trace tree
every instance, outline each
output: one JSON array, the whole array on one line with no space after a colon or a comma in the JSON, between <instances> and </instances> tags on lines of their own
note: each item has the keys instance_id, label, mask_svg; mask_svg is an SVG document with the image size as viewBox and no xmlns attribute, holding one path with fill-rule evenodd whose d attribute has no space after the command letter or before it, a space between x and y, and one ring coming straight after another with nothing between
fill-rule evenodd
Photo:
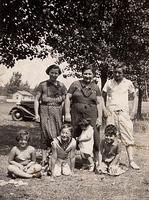
<instances>
[{"instance_id":1,"label":"tree","mask_svg":"<svg viewBox=\"0 0 149 200\"><path fill-rule=\"evenodd\" d=\"M30 92L31 92L31 89L29 84L27 80L25 83L21 83L19 89L20 90L24 90Z\"/></svg>"},{"instance_id":2,"label":"tree","mask_svg":"<svg viewBox=\"0 0 149 200\"><path fill-rule=\"evenodd\" d=\"M11 78L10 77L10 81L6 84L5 88L6 86L6 90L8 94L12 94L18 91L20 87L21 83L21 80L22 74L18 72L14 72Z\"/></svg>"},{"instance_id":3,"label":"tree","mask_svg":"<svg viewBox=\"0 0 149 200\"><path fill-rule=\"evenodd\" d=\"M149 14L148 9L148 0L68 0L49 0L21 0L1 0L0 21L1 25L0 36L0 46L1 58L0 62L8 66L13 66L16 60L21 59L37 57L44 58L50 53L52 56L59 55L58 60L60 62L66 60L72 69L78 70L85 65L93 65L95 69L100 70L102 75L102 82L104 83L106 79L108 70L112 69L114 63L118 62L123 62L126 66L133 79L133 71L144 68L144 66L138 64L142 61L147 61L149 51L148 46L149 42L148 37L148 33L149 27L147 19Z\"/></svg>"}]
</instances>

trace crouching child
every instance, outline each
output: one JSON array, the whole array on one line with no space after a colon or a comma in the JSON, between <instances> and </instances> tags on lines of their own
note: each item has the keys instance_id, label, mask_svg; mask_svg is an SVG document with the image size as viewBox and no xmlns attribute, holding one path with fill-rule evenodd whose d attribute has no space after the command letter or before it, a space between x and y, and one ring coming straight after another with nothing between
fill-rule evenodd
<instances>
[{"instance_id":1,"label":"crouching child","mask_svg":"<svg viewBox=\"0 0 149 200\"><path fill-rule=\"evenodd\" d=\"M110 124L106 126L104 136L105 134L105 138L102 140L100 145L101 159L99 170L101 171L101 173L107 174L115 176L119 175L125 172L120 166L120 161L121 147L121 143L117 136L117 129L114 125Z\"/></svg>"},{"instance_id":2,"label":"crouching child","mask_svg":"<svg viewBox=\"0 0 149 200\"><path fill-rule=\"evenodd\" d=\"M63 175L67 175L65 176L71 175L74 173L75 157L76 142L74 138L72 138L72 133L73 129L71 125L67 123L68 124L63 124L60 132L60 136L57 136L59 137L53 139L52 146L52 153L51 157L49 161L49 167L51 171L51 175L54 177L60 176Z\"/></svg>"}]
</instances>

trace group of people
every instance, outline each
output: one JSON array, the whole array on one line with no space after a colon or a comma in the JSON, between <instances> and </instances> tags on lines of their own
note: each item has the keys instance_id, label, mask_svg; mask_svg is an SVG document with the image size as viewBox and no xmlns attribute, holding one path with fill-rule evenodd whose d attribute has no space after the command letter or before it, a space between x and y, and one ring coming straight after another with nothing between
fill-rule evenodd
<instances>
[{"instance_id":1,"label":"group of people","mask_svg":"<svg viewBox=\"0 0 149 200\"><path fill-rule=\"evenodd\" d=\"M104 86L102 92L97 84L94 80L94 69L90 66L86 66L82 68L82 78L73 82L67 90L65 85L57 79L61 72L60 67L54 64L49 66L46 71L47 75L49 75L49 79L40 83L37 92L34 105L35 113L35 119L40 120L41 130L41 138L42 160L41 165L36 163L35 149L28 144L30 136L28 132L24 130L20 131L17 137L18 145L12 148L10 153L8 171L10 175L28 178L33 177L38 177L41 173L42 168L48 163L47 171L53 176L70 175L74 173L76 151L80 153L82 160L87 160L88 164L88 169L90 172L95 171L99 173L106 173L110 175L119 175L125 172L120 166L121 144L122 142L126 147L130 167L134 169L139 169L139 166L134 162L133 153L134 138L133 135L133 124L131 119L134 118L136 102L137 98L134 86L131 81L125 78L123 68L116 66L113 73L113 79L109 79ZM102 112L106 118L106 126L104 132L105 137L100 142L100 127L102 124ZM133 106L129 112L128 97L129 92L133 98Z\"/></svg>"}]
</instances>

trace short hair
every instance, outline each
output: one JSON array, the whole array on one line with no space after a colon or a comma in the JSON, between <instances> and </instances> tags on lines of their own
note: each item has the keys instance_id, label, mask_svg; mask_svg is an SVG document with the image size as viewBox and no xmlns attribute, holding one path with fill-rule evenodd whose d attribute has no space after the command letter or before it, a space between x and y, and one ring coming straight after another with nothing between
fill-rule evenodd
<instances>
[{"instance_id":1,"label":"short hair","mask_svg":"<svg viewBox=\"0 0 149 200\"><path fill-rule=\"evenodd\" d=\"M27 141L28 143L30 140L30 134L27 130L21 129L17 134L16 139L19 143L19 140L25 138Z\"/></svg>"},{"instance_id":2,"label":"short hair","mask_svg":"<svg viewBox=\"0 0 149 200\"><path fill-rule=\"evenodd\" d=\"M122 73L125 73L125 66L121 64L122 65L118 65L118 64L114 66L113 71L116 71L116 69L120 69L124 72Z\"/></svg>"},{"instance_id":3,"label":"short hair","mask_svg":"<svg viewBox=\"0 0 149 200\"><path fill-rule=\"evenodd\" d=\"M82 119L79 123L80 128L82 126L86 127L90 125L91 119L89 118L86 118Z\"/></svg>"},{"instance_id":4,"label":"short hair","mask_svg":"<svg viewBox=\"0 0 149 200\"><path fill-rule=\"evenodd\" d=\"M105 131L105 135L109 135L112 136L112 135L116 136L117 134L117 129L115 125L111 124L110 124L106 126Z\"/></svg>"},{"instance_id":5,"label":"short hair","mask_svg":"<svg viewBox=\"0 0 149 200\"><path fill-rule=\"evenodd\" d=\"M68 128L70 131L72 136L73 132L73 125L72 127L71 123L67 123L69 122L65 123L64 123L61 128L60 133L63 129Z\"/></svg>"},{"instance_id":6,"label":"short hair","mask_svg":"<svg viewBox=\"0 0 149 200\"><path fill-rule=\"evenodd\" d=\"M82 75L86 70L90 70L94 73L92 74L95 74L95 70L94 70L93 66L89 65L85 66L84 66L81 71L82 71Z\"/></svg>"},{"instance_id":7,"label":"short hair","mask_svg":"<svg viewBox=\"0 0 149 200\"><path fill-rule=\"evenodd\" d=\"M55 64L52 65L51 65L46 69L46 73L49 75L50 70L54 69L58 69L59 73L60 76L61 72L61 71L59 66Z\"/></svg>"}]
</instances>

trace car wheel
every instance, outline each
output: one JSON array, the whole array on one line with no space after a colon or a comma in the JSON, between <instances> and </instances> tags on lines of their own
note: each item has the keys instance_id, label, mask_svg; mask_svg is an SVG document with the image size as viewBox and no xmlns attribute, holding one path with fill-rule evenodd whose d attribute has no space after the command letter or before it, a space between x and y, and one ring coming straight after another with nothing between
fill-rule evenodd
<instances>
[{"instance_id":1,"label":"car wheel","mask_svg":"<svg viewBox=\"0 0 149 200\"><path fill-rule=\"evenodd\" d=\"M13 120L16 121L21 121L23 118L21 111L20 111L16 109L12 111L11 114Z\"/></svg>"}]
</instances>

